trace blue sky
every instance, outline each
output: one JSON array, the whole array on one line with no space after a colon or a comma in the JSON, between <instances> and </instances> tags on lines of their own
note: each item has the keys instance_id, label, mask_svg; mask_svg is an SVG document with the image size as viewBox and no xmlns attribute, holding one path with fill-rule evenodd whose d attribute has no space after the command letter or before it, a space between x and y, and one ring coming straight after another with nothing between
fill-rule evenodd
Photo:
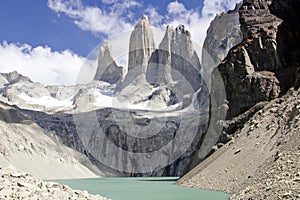
<instances>
[{"instance_id":1,"label":"blue sky","mask_svg":"<svg viewBox=\"0 0 300 200\"><path fill-rule=\"evenodd\" d=\"M206 31L210 22L216 14L234 8L235 3L241 0L163 0L155 1L147 0L141 1L127 0L27 0L0 0L0 72L7 72L15 70L31 78L32 80L41 82L44 84L74 84L78 72L85 58L94 47L106 40L110 38L132 30L138 19L144 14L148 15L151 25L155 27L163 28L168 24L176 26L180 24L185 24L192 33L193 40L201 46L204 40ZM48 75L46 79L44 74Z\"/></svg>"}]
</instances>

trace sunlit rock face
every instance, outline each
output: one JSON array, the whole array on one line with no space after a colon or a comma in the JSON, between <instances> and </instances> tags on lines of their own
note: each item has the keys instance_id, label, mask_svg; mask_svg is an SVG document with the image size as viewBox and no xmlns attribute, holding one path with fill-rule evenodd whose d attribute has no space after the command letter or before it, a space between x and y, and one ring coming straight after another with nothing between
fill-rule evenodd
<instances>
[{"instance_id":1,"label":"sunlit rock face","mask_svg":"<svg viewBox=\"0 0 300 200\"><path fill-rule=\"evenodd\" d=\"M107 42L105 42L101 47L99 51L98 64L97 70L95 75L94 80L102 81L114 84L118 83L120 81L124 74L124 68L117 65L116 63L112 57L111 47L109 43Z\"/></svg>"},{"instance_id":2,"label":"sunlit rock face","mask_svg":"<svg viewBox=\"0 0 300 200\"><path fill-rule=\"evenodd\" d=\"M155 46L153 32L150 26L147 16L143 16L139 21L132 32L130 37L129 50L128 71L135 67L143 66L143 72L145 72L146 68L144 68L154 50L155 50Z\"/></svg>"},{"instance_id":3,"label":"sunlit rock face","mask_svg":"<svg viewBox=\"0 0 300 200\"><path fill-rule=\"evenodd\" d=\"M154 53L149 61L149 64L147 70L147 80L152 83L160 85L168 84L174 81L185 81L189 83L194 90L198 90L202 83L200 72L201 68L198 56L193 46L191 38L191 34L184 25L180 25L174 29L172 26L167 26L167 29L163 39L158 48Z\"/></svg>"}]
</instances>

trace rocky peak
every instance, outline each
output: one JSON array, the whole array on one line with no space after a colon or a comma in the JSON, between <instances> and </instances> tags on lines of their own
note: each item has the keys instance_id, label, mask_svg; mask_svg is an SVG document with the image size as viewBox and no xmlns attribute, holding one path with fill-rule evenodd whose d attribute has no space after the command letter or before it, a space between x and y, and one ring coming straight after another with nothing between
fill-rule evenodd
<instances>
[{"instance_id":1,"label":"rocky peak","mask_svg":"<svg viewBox=\"0 0 300 200\"><path fill-rule=\"evenodd\" d=\"M105 43L101 46L99 53L99 61L104 59L107 58L112 58L111 53L112 55L111 51L112 53L111 49L111 45L107 42L103 42Z\"/></svg>"},{"instance_id":2,"label":"rocky peak","mask_svg":"<svg viewBox=\"0 0 300 200\"><path fill-rule=\"evenodd\" d=\"M2 77L10 84L13 84L19 82L28 82L32 83L32 81L27 77L20 74L16 71L12 71L14 72L6 73L1 73Z\"/></svg>"},{"instance_id":3,"label":"rocky peak","mask_svg":"<svg viewBox=\"0 0 300 200\"><path fill-rule=\"evenodd\" d=\"M97 80L107 82L112 84L116 84L123 76L124 72L124 68L119 66L118 66L112 57L111 45L107 42L105 42L101 47L99 51L98 64L97 70L95 75L94 80Z\"/></svg>"},{"instance_id":4,"label":"rocky peak","mask_svg":"<svg viewBox=\"0 0 300 200\"><path fill-rule=\"evenodd\" d=\"M159 49L165 50L169 50L173 53L175 53L183 57L187 56L188 61L189 60L193 57L195 52L193 46L191 38L191 33L187 30L186 26L182 25L177 26L175 29L170 24L167 28L165 35L160 45L159 44Z\"/></svg>"},{"instance_id":5,"label":"rocky peak","mask_svg":"<svg viewBox=\"0 0 300 200\"><path fill-rule=\"evenodd\" d=\"M201 77L199 73L201 68L198 56L193 46L190 33L184 25L180 25L175 28L169 25L166 30L165 34L162 41L159 46L159 49L154 53L149 61L147 72L147 80L152 83L160 85L167 84L173 81L182 81L188 83L195 91L199 88L202 83Z\"/></svg>"},{"instance_id":6,"label":"rocky peak","mask_svg":"<svg viewBox=\"0 0 300 200\"><path fill-rule=\"evenodd\" d=\"M148 17L144 15L139 21L131 34L130 39L129 50L128 71L135 67L139 66L143 66L143 70L145 73L146 69L145 63L147 63L151 55L155 49L155 46L153 33L148 20Z\"/></svg>"},{"instance_id":7,"label":"rocky peak","mask_svg":"<svg viewBox=\"0 0 300 200\"><path fill-rule=\"evenodd\" d=\"M147 26L148 28L150 26L149 19L148 21L148 16L144 15L143 15L136 25L135 28L142 28Z\"/></svg>"}]
</instances>

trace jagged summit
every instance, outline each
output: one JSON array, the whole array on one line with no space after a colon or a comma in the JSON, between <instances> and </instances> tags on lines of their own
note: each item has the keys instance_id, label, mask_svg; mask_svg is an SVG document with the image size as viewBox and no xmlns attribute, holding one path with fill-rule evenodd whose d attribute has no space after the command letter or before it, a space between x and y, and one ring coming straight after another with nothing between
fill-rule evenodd
<instances>
[{"instance_id":1,"label":"jagged summit","mask_svg":"<svg viewBox=\"0 0 300 200\"><path fill-rule=\"evenodd\" d=\"M105 41L101 47L100 50L99 54L99 58L103 58L107 56L111 56L112 53L111 46L109 43L110 42Z\"/></svg>"},{"instance_id":2,"label":"jagged summit","mask_svg":"<svg viewBox=\"0 0 300 200\"><path fill-rule=\"evenodd\" d=\"M238 4L237 3L234 9L227 12L222 12L221 14L217 14L210 24L204 42L202 50L202 58L201 63L203 70L204 78L206 83L210 88L211 77L211 73L214 68L217 67L226 56L228 52L232 47L236 45L242 41L243 37L240 26L239 17L239 12L238 14L239 9L242 4L242 2Z\"/></svg>"},{"instance_id":3,"label":"jagged summit","mask_svg":"<svg viewBox=\"0 0 300 200\"><path fill-rule=\"evenodd\" d=\"M193 45L191 38L191 34L184 25L180 25L175 28L171 25L167 26L165 34L158 48L154 54L150 59L147 71L147 79L149 82L161 85L162 84L167 84L173 81L179 81L187 83L192 86L194 90L198 89L202 83L201 82L200 71L201 67L200 64L199 59Z\"/></svg>"},{"instance_id":4,"label":"jagged summit","mask_svg":"<svg viewBox=\"0 0 300 200\"><path fill-rule=\"evenodd\" d=\"M165 87L169 89L172 87L171 91L167 92L163 89L159 95L157 91L154 96L160 96L167 93L171 96L167 97L159 98L162 101L169 101L165 99L174 99L171 97L177 94L180 95L176 98L179 102L184 100L183 107L185 107L191 104L193 94L202 86L202 79L200 73L201 67L199 59L192 42L191 38L191 34L184 25L180 25L175 28L170 25L167 26L165 34L157 50L155 47L153 33L148 20L148 16L142 16L132 32L130 37L129 52L129 57L128 72L123 82L117 86L115 93L122 97L123 101L140 102L149 99L152 101L154 87ZM165 103L169 106L169 102L162 102ZM155 101L157 105L161 103ZM180 91L176 89L180 87ZM182 96L190 96L187 98Z\"/></svg>"},{"instance_id":5,"label":"jagged summit","mask_svg":"<svg viewBox=\"0 0 300 200\"><path fill-rule=\"evenodd\" d=\"M140 28L148 26L150 26L149 19L148 21L148 16L144 15L143 15L138 22L135 27L136 28Z\"/></svg>"}]
</instances>

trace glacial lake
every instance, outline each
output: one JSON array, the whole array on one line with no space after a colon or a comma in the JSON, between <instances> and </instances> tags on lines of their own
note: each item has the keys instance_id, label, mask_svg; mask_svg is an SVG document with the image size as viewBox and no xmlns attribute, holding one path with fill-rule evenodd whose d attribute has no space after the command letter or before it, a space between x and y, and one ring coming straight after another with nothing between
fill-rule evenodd
<instances>
[{"instance_id":1,"label":"glacial lake","mask_svg":"<svg viewBox=\"0 0 300 200\"><path fill-rule=\"evenodd\" d=\"M105 197L115 200L228 200L231 195L221 192L215 191L211 191L198 189L185 187L174 185L178 177L157 177L125 178L103 178L81 179L57 180L52 181L67 185L74 189L86 190L92 194L99 194Z\"/></svg>"}]
</instances>

